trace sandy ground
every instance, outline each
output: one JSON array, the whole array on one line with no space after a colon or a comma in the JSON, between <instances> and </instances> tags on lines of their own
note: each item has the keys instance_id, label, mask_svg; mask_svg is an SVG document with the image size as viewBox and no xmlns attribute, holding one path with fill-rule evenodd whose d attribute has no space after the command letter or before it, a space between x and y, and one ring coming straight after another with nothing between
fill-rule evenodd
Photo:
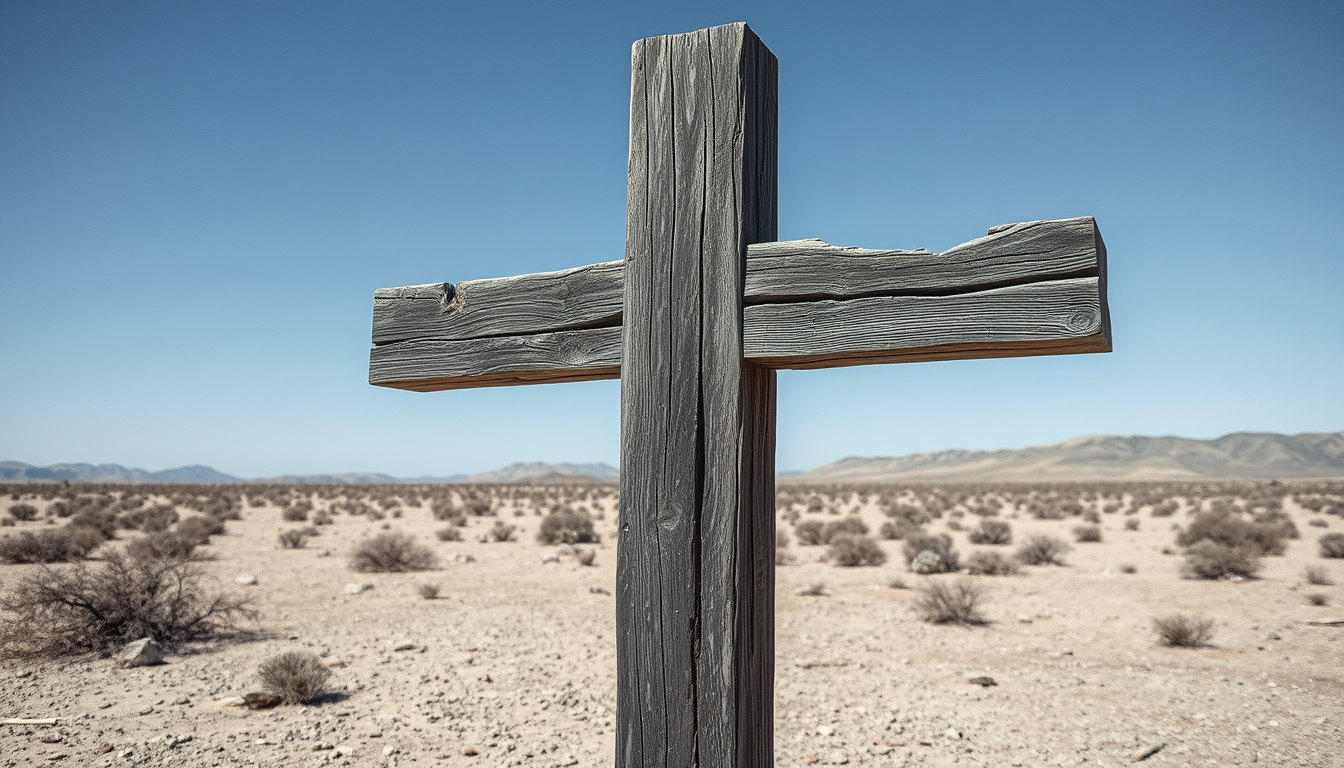
<instances>
[{"instance_id":1,"label":"sandy ground","mask_svg":"<svg viewBox=\"0 0 1344 768\"><path fill-rule=\"evenodd\" d=\"M521 526L519 543L477 543L493 518L473 519L464 543L437 542L429 510L411 507L402 518L374 521L342 514L303 550L278 550L275 535L289 527L275 507L250 508L206 549L215 557L205 566L221 585L255 597L261 637L173 654L162 666L120 670L111 660L0 665L0 717L59 717L57 727L0 726L0 765L292 766L296 765L609 766L614 763L615 653L613 604L615 552L611 514L597 527L604 536L594 567L582 567L570 556L543 563L557 548L535 544L537 517L502 517ZM1022 576L985 578L991 590L984 627L938 626L920 622L910 607L918 592L887 586L894 577L919 585L900 561L900 542L881 542L890 559L883 567L839 568L818 561L825 548L789 546L796 563L778 568L776 764L970 766L1122 765L1137 750L1161 740L1167 745L1147 762L1160 765L1344 766L1344 627L1311 626L1309 620L1344 616L1344 586L1308 586L1301 580L1305 564L1324 565L1344 583L1344 562L1319 559L1315 538L1344 527L1336 517L1327 529L1305 526L1309 512L1288 506L1303 533L1283 557L1268 557L1262 579L1237 583L1181 580L1179 556L1161 554L1173 542L1172 519L1143 518L1141 531L1124 531L1122 515L1103 516L1104 543L1075 545L1066 567L1028 567ZM314 706L248 711L216 702L259 689L255 672L261 660L288 649L312 650L335 664L332 695ZM413 533L442 556L440 570L413 574L356 574L346 567L351 544L385 526ZM1182 650L1157 645L1151 619L1177 610L1215 618L1213 646ZM1011 519L1017 539L1040 530L1066 538L1077 521ZM415 588L426 581L442 586L440 599L422 600ZM0 565L0 587L30 567ZM823 596L797 596L798 586L825 583ZM964 532L952 534L963 557L973 551ZM862 514L875 531L883 517L870 506ZM343 592L351 581L375 585L359 595ZM1309 606L1307 593L1325 593L1331 605ZM985 689L967 680L988 675L999 684ZM241 573L257 576L253 587L234 584ZM415 643L413 650L391 650L403 639Z\"/></svg>"}]
</instances>

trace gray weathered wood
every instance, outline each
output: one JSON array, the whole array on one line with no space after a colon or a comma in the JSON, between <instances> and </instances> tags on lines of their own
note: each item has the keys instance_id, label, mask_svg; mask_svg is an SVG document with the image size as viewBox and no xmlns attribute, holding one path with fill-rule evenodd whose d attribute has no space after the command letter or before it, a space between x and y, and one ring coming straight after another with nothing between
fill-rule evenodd
<instances>
[{"instance_id":1,"label":"gray weathered wood","mask_svg":"<svg viewBox=\"0 0 1344 768\"><path fill-rule=\"evenodd\" d=\"M818 239L754 244L748 247L744 300L749 304L886 295L946 295L1030 282L1099 275L1104 269L1104 251L1094 219L1084 218L1019 223L995 228L995 233L936 254L925 251L878 250L830 245ZM419 338L468 339L620 325L623 297L623 262L610 262L567 270L505 278L382 289L375 293L372 340L378 345Z\"/></svg>"},{"instance_id":2,"label":"gray weathered wood","mask_svg":"<svg viewBox=\"0 0 1344 768\"><path fill-rule=\"evenodd\" d=\"M378 345L418 338L457 339L484 338L616 325L620 323L622 304L622 262L616 261L560 271L502 278L381 289L375 292L373 319L373 342Z\"/></svg>"},{"instance_id":3,"label":"gray weathered wood","mask_svg":"<svg viewBox=\"0 0 1344 768\"><path fill-rule=\"evenodd\" d=\"M952 296L881 296L840 301L753 305L745 308L745 357L774 368L808 369L868 364L1111 351L1109 327L1100 278L1092 277L1026 284Z\"/></svg>"},{"instance_id":4,"label":"gray weathered wood","mask_svg":"<svg viewBox=\"0 0 1344 768\"><path fill-rule=\"evenodd\" d=\"M773 57L743 23L640 42L633 49L631 137L622 367L622 502L617 581L618 668L617 763L622 766L657 768L704 765L770 766L773 679L763 680L761 658L773 657L773 626L763 626L771 613L758 605L769 582L755 558L767 531L773 535L773 477L765 475L773 448L773 427L759 414L773 410L773 372L744 363L742 355L742 295L747 243L773 239L775 223L775 63Z\"/></svg>"},{"instance_id":5,"label":"gray weathered wood","mask_svg":"<svg viewBox=\"0 0 1344 768\"><path fill-rule=\"evenodd\" d=\"M1103 280L1093 277L1040 282L948 296L880 296L857 299L750 305L743 310L744 358L766 368L805 369L882 363L1106 352L1112 349ZM621 364L621 326L537 335L451 342L424 340L387 345L371 350L370 383L419 391L618 378Z\"/></svg>"}]
</instances>

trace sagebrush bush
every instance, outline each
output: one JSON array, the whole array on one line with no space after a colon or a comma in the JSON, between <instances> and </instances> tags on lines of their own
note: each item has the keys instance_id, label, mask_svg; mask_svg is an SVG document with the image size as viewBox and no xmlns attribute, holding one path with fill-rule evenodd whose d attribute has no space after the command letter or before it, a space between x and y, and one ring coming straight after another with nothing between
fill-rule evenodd
<instances>
[{"instance_id":1,"label":"sagebrush bush","mask_svg":"<svg viewBox=\"0 0 1344 768\"><path fill-rule=\"evenodd\" d=\"M1321 558L1344 558L1344 533L1331 533L1321 536L1318 540Z\"/></svg>"},{"instance_id":2,"label":"sagebrush bush","mask_svg":"<svg viewBox=\"0 0 1344 768\"><path fill-rule=\"evenodd\" d=\"M1323 593L1311 593L1306 595L1306 598L1309 604L1315 606L1326 606L1329 602L1328 596Z\"/></svg>"},{"instance_id":3,"label":"sagebrush bush","mask_svg":"<svg viewBox=\"0 0 1344 768\"><path fill-rule=\"evenodd\" d=\"M922 620L937 624L978 624L984 621L980 610L986 596L985 590L979 582L969 577L960 577L952 580L927 580L920 588L913 605Z\"/></svg>"},{"instance_id":4,"label":"sagebrush bush","mask_svg":"<svg viewBox=\"0 0 1344 768\"><path fill-rule=\"evenodd\" d=\"M1162 644L1174 647L1198 647L1206 645L1212 638L1214 622L1212 619L1176 613L1168 616L1155 618L1152 622Z\"/></svg>"},{"instance_id":5,"label":"sagebrush bush","mask_svg":"<svg viewBox=\"0 0 1344 768\"><path fill-rule=\"evenodd\" d=\"M1187 578L1216 579L1234 576L1253 579L1262 568L1258 549L1252 546L1231 546L1204 539L1187 548L1183 573Z\"/></svg>"},{"instance_id":6,"label":"sagebrush bush","mask_svg":"<svg viewBox=\"0 0 1344 768\"><path fill-rule=\"evenodd\" d=\"M307 521L307 520L312 507L300 505L286 507L282 512L282 520L289 522L300 522Z\"/></svg>"},{"instance_id":7,"label":"sagebrush bush","mask_svg":"<svg viewBox=\"0 0 1344 768\"><path fill-rule=\"evenodd\" d=\"M865 535L849 533L841 533L830 537L828 556L831 562L838 566L845 567L868 566L879 566L885 563L886 555L876 541Z\"/></svg>"},{"instance_id":8,"label":"sagebrush bush","mask_svg":"<svg viewBox=\"0 0 1344 768\"><path fill-rule=\"evenodd\" d=\"M194 516L181 520L176 527L176 533L193 541L198 545L208 545L212 536L222 534L226 531L225 523L220 519L210 516Z\"/></svg>"},{"instance_id":9,"label":"sagebrush bush","mask_svg":"<svg viewBox=\"0 0 1344 768\"><path fill-rule=\"evenodd\" d=\"M501 520L497 520L488 532L489 540L499 543L516 541L516 534L517 526L505 523Z\"/></svg>"},{"instance_id":10,"label":"sagebrush bush","mask_svg":"<svg viewBox=\"0 0 1344 768\"><path fill-rule=\"evenodd\" d=\"M8 514L14 519L20 521L31 521L37 518L39 509L29 504L22 503L9 506Z\"/></svg>"},{"instance_id":11,"label":"sagebrush bush","mask_svg":"<svg viewBox=\"0 0 1344 768\"><path fill-rule=\"evenodd\" d=\"M879 534L882 538L890 540L901 540L912 534L922 533L923 531L920 525L906 518L895 518L883 522L879 528Z\"/></svg>"},{"instance_id":12,"label":"sagebrush bush","mask_svg":"<svg viewBox=\"0 0 1344 768\"><path fill-rule=\"evenodd\" d=\"M537 538L540 543L549 545L560 544L597 543L599 538L594 529L593 521L589 514L565 507L553 511L543 518L538 531Z\"/></svg>"},{"instance_id":13,"label":"sagebrush bush","mask_svg":"<svg viewBox=\"0 0 1344 768\"><path fill-rule=\"evenodd\" d=\"M126 544L126 553L134 559L183 560L198 559L195 552L197 545L196 540L171 531L163 531L145 535Z\"/></svg>"},{"instance_id":14,"label":"sagebrush bush","mask_svg":"<svg viewBox=\"0 0 1344 768\"><path fill-rule=\"evenodd\" d=\"M980 521L980 525L969 533L968 538L972 544L985 545L1007 545L1011 543L1012 539L1011 525L1005 521L987 518Z\"/></svg>"},{"instance_id":15,"label":"sagebrush bush","mask_svg":"<svg viewBox=\"0 0 1344 768\"><path fill-rule=\"evenodd\" d=\"M331 672L315 653L290 651L268 659L259 666L258 674L264 691L280 697L282 704L308 704L323 695Z\"/></svg>"},{"instance_id":16,"label":"sagebrush bush","mask_svg":"<svg viewBox=\"0 0 1344 768\"><path fill-rule=\"evenodd\" d=\"M179 521L179 514L173 505L156 505L149 507L141 507L120 515L119 520L120 526L126 529L142 531L146 533L155 533L168 530L171 526Z\"/></svg>"},{"instance_id":17,"label":"sagebrush bush","mask_svg":"<svg viewBox=\"0 0 1344 768\"><path fill-rule=\"evenodd\" d=\"M207 639L236 627L241 620L255 618L246 601L206 589L202 584L203 574L195 562L183 559L142 558L113 547L96 566L82 563L71 566L44 567L22 576L13 588L0 595L0 656L13 658L32 657L55 657L88 652L108 653L133 640L148 637L167 644Z\"/></svg>"},{"instance_id":18,"label":"sagebrush bush","mask_svg":"<svg viewBox=\"0 0 1344 768\"><path fill-rule=\"evenodd\" d=\"M1281 555L1285 551L1288 532L1282 525L1275 523L1259 523L1247 520L1230 511L1210 511L1197 514L1186 529L1178 534L1176 542L1179 546L1188 547L1202 540L1206 540L1233 548L1251 548L1259 555Z\"/></svg>"},{"instance_id":19,"label":"sagebrush bush","mask_svg":"<svg viewBox=\"0 0 1344 768\"><path fill-rule=\"evenodd\" d=\"M277 539L279 544L282 548L293 549L299 549L305 547L309 539L309 534L305 531L301 529L289 529L278 535Z\"/></svg>"},{"instance_id":20,"label":"sagebrush bush","mask_svg":"<svg viewBox=\"0 0 1344 768\"><path fill-rule=\"evenodd\" d=\"M427 600L436 599L440 592L440 587L438 584L426 583L422 583L417 586L417 592L421 598Z\"/></svg>"},{"instance_id":21,"label":"sagebrush bush","mask_svg":"<svg viewBox=\"0 0 1344 768\"><path fill-rule=\"evenodd\" d=\"M1081 525L1075 527L1073 531L1076 541L1080 543L1100 543L1103 539L1103 535L1100 526L1096 525Z\"/></svg>"},{"instance_id":22,"label":"sagebrush bush","mask_svg":"<svg viewBox=\"0 0 1344 768\"><path fill-rule=\"evenodd\" d=\"M865 536L869 531L868 526L857 516L850 516L839 520L831 521L824 525L821 535L821 543L830 545L836 537L844 535L857 536Z\"/></svg>"},{"instance_id":23,"label":"sagebrush bush","mask_svg":"<svg viewBox=\"0 0 1344 768\"><path fill-rule=\"evenodd\" d=\"M1304 569L1304 578L1309 584L1317 586L1330 586L1334 584L1327 570L1319 566L1309 566Z\"/></svg>"},{"instance_id":24,"label":"sagebrush bush","mask_svg":"<svg viewBox=\"0 0 1344 768\"><path fill-rule=\"evenodd\" d=\"M983 551L974 553L968 557L965 564L967 571L970 575L1009 576L1021 573L1021 566L1016 559L1008 557L997 551Z\"/></svg>"},{"instance_id":25,"label":"sagebrush bush","mask_svg":"<svg viewBox=\"0 0 1344 768\"><path fill-rule=\"evenodd\" d=\"M437 557L432 550L416 542L412 535L400 532L387 532L365 539L356 545L350 560L350 567L354 570L362 572L400 572L429 570L435 568L438 563Z\"/></svg>"},{"instance_id":26,"label":"sagebrush bush","mask_svg":"<svg viewBox=\"0 0 1344 768\"><path fill-rule=\"evenodd\" d=\"M823 533L825 525L823 521L815 519L803 519L794 525L794 533L801 545L817 546L823 543Z\"/></svg>"},{"instance_id":27,"label":"sagebrush bush","mask_svg":"<svg viewBox=\"0 0 1344 768\"><path fill-rule=\"evenodd\" d=\"M458 527L449 526L435 531L436 537L441 541L463 541L463 536L461 531Z\"/></svg>"},{"instance_id":28,"label":"sagebrush bush","mask_svg":"<svg viewBox=\"0 0 1344 768\"><path fill-rule=\"evenodd\" d=\"M1028 537L1018 549L1015 555L1022 563L1030 565L1052 565L1061 566L1066 565L1063 558L1072 548L1063 540L1044 534L1035 534Z\"/></svg>"},{"instance_id":29,"label":"sagebrush bush","mask_svg":"<svg viewBox=\"0 0 1344 768\"><path fill-rule=\"evenodd\" d=\"M960 567L959 553L952 549L952 539L946 534L919 533L907 535L903 547L904 558L910 570L922 574L956 572Z\"/></svg>"},{"instance_id":30,"label":"sagebrush bush","mask_svg":"<svg viewBox=\"0 0 1344 768\"><path fill-rule=\"evenodd\" d=\"M83 558L104 542L100 534L88 528L50 528L34 532L24 531L0 538L0 562L15 564L66 562Z\"/></svg>"},{"instance_id":31,"label":"sagebrush bush","mask_svg":"<svg viewBox=\"0 0 1344 768\"><path fill-rule=\"evenodd\" d=\"M1131 517L1125 521L1125 529L1131 531L1135 531L1139 530L1140 524L1139 518L1135 517Z\"/></svg>"},{"instance_id":32,"label":"sagebrush bush","mask_svg":"<svg viewBox=\"0 0 1344 768\"><path fill-rule=\"evenodd\" d=\"M119 525L117 515L112 512L100 509L85 508L71 517L68 524L72 528L86 528L96 532L105 540L112 540L115 536Z\"/></svg>"}]
</instances>

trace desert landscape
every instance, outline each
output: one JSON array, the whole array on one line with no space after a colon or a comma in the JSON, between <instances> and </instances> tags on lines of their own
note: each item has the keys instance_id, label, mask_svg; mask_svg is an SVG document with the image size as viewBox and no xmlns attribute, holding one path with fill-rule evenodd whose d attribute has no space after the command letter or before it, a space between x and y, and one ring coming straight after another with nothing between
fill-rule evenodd
<instances>
[{"instance_id":1,"label":"desert landscape","mask_svg":"<svg viewBox=\"0 0 1344 768\"><path fill-rule=\"evenodd\" d=\"M0 715L56 723L0 725L0 765L383 765L598 766L614 764L615 652L614 606L617 487L571 480L563 485L281 486L9 485L0 549L4 647ZM778 765L1126 765L1146 751L1154 765L1344 765L1344 559L1344 482L1173 483L781 485L778 492L776 753ZM117 591L104 570L114 563L166 562L200 572L199 600L222 595L218 625L206 622L198 638L164 643L164 663L129 667L118 661L126 628L70 639L46 625L73 609L25 599L80 567L98 596ZM331 674L310 703L269 705L259 671L265 661L295 650Z\"/></svg>"}]
</instances>

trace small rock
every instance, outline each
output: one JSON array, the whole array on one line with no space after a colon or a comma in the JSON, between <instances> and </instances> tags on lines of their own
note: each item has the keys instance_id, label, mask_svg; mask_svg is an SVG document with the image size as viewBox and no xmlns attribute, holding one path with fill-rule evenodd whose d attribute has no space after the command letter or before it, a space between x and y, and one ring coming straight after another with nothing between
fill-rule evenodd
<instances>
[{"instance_id":1,"label":"small rock","mask_svg":"<svg viewBox=\"0 0 1344 768\"><path fill-rule=\"evenodd\" d=\"M611 593L603 587L594 585L595 586L589 586L588 590L590 593L602 595L610 595Z\"/></svg>"},{"instance_id":2,"label":"small rock","mask_svg":"<svg viewBox=\"0 0 1344 768\"><path fill-rule=\"evenodd\" d=\"M402 639L392 644L391 649L393 651L404 651L413 650L418 647L414 641L407 639Z\"/></svg>"},{"instance_id":3,"label":"small rock","mask_svg":"<svg viewBox=\"0 0 1344 768\"><path fill-rule=\"evenodd\" d=\"M560 562L560 558L557 554L553 553L547 553L542 556L541 560L542 564L552 563L556 563Z\"/></svg>"},{"instance_id":4,"label":"small rock","mask_svg":"<svg viewBox=\"0 0 1344 768\"><path fill-rule=\"evenodd\" d=\"M820 583L814 583L801 586L795 589L794 594L800 596L820 596L824 595L824 584Z\"/></svg>"},{"instance_id":5,"label":"small rock","mask_svg":"<svg viewBox=\"0 0 1344 768\"><path fill-rule=\"evenodd\" d=\"M274 694L253 692L246 694L242 697L245 706L249 709L255 710L271 708L277 706L281 703L281 697Z\"/></svg>"},{"instance_id":6,"label":"small rock","mask_svg":"<svg viewBox=\"0 0 1344 768\"><path fill-rule=\"evenodd\" d=\"M577 548L571 545L566 544L561 546L557 549L557 554L563 556L572 556L578 553Z\"/></svg>"},{"instance_id":7,"label":"small rock","mask_svg":"<svg viewBox=\"0 0 1344 768\"><path fill-rule=\"evenodd\" d=\"M962 733L954 727L949 727L943 734L945 738L952 739L962 739Z\"/></svg>"},{"instance_id":8,"label":"small rock","mask_svg":"<svg viewBox=\"0 0 1344 768\"><path fill-rule=\"evenodd\" d=\"M126 644L116 658L120 665L127 668L154 665L163 663L161 646L151 638L143 638Z\"/></svg>"},{"instance_id":9,"label":"small rock","mask_svg":"<svg viewBox=\"0 0 1344 768\"><path fill-rule=\"evenodd\" d=\"M312 750L315 751L322 751L331 750L335 747L331 744L323 741L319 741L313 745Z\"/></svg>"},{"instance_id":10,"label":"small rock","mask_svg":"<svg viewBox=\"0 0 1344 768\"><path fill-rule=\"evenodd\" d=\"M817 733L822 736L830 736L834 734L836 730L831 726L823 725L817 727Z\"/></svg>"},{"instance_id":11,"label":"small rock","mask_svg":"<svg viewBox=\"0 0 1344 768\"><path fill-rule=\"evenodd\" d=\"M39 740L43 743L52 744L62 742L62 735L55 733L48 733L41 736Z\"/></svg>"},{"instance_id":12,"label":"small rock","mask_svg":"<svg viewBox=\"0 0 1344 768\"><path fill-rule=\"evenodd\" d=\"M452 562L459 563L466 563L475 562L476 558L472 555L468 553L456 552L452 557Z\"/></svg>"},{"instance_id":13,"label":"small rock","mask_svg":"<svg viewBox=\"0 0 1344 768\"><path fill-rule=\"evenodd\" d=\"M1267 639L1276 641L1282 639L1280 634L1272 631L1266 635Z\"/></svg>"},{"instance_id":14,"label":"small rock","mask_svg":"<svg viewBox=\"0 0 1344 768\"><path fill-rule=\"evenodd\" d=\"M394 746L390 744L385 746L382 750L382 754L385 756L390 756L400 751Z\"/></svg>"},{"instance_id":15,"label":"small rock","mask_svg":"<svg viewBox=\"0 0 1344 768\"><path fill-rule=\"evenodd\" d=\"M849 756L843 751L839 750L835 750L828 755L827 763L833 765L843 765L849 763Z\"/></svg>"},{"instance_id":16,"label":"small rock","mask_svg":"<svg viewBox=\"0 0 1344 768\"><path fill-rule=\"evenodd\" d=\"M342 658L330 658L324 660L323 663L327 668L342 668L347 666L347 664Z\"/></svg>"},{"instance_id":17,"label":"small rock","mask_svg":"<svg viewBox=\"0 0 1344 768\"><path fill-rule=\"evenodd\" d=\"M472 747L467 747L463 749L462 754L465 756L475 756L479 754L476 748Z\"/></svg>"},{"instance_id":18,"label":"small rock","mask_svg":"<svg viewBox=\"0 0 1344 768\"><path fill-rule=\"evenodd\" d=\"M345 744L339 745L334 748L335 753L342 756L347 756L351 755L355 752L355 748L352 745Z\"/></svg>"},{"instance_id":19,"label":"small rock","mask_svg":"<svg viewBox=\"0 0 1344 768\"><path fill-rule=\"evenodd\" d=\"M1145 760L1160 751L1166 746L1166 742L1160 740L1145 749L1135 753L1132 757L1132 761L1136 762Z\"/></svg>"},{"instance_id":20,"label":"small rock","mask_svg":"<svg viewBox=\"0 0 1344 768\"><path fill-rule=\"evenodd\" d=\"M256 576L252 574L243 574L236 577L235 582L241 585L256 585L258 581Z\"/></svg>"},{"instance_id":21,"label":"small rock","mask_svg":"<svg viewBox=\"0 0 1344 768\"><path fill-rule=\"evenodd\" d=\"M997 686L998 684L994 678L987 676L978 676L969 678L968 683L975 684L984 687Z\"/></svg>"},{"instance_id":22,"label":"small rock","mask_svg":"<svg viewBox=\"0 0 1344 768\"><path fill-rule=\"evenodd\" d=\"M138 711L138 715L143 716L148 715L153 713L154 711L153 707L144 707Z\"/></svg>"},{"instance_id":23,"label":"small rock","mask_svg":"<svg viewBox=\"0 0 1344 768\"><path fill-rule=\"evenodd\" d=\"M1018 614L1016 618L1020 623L1029 624L1033 623L1033 618L1026 614Z\"/></svg>"},{"instance_id":24,"label":"small rock","mask_svg":"<svg viewBox=\"0 0 1344 768\"><path fill-rule=\"evenodd\" d=\"M367 583L347 583L344 588L344 592L347 594L358 594L373 589L374 585Z\"/></svg>"},{"instance_id":25,"label":"small rock","mask_svg":"<svg viewBox=\"0 0 1344 768\"><path fill-rule=\"evenodd\" d=\"M189 705L191 702L188 697L181 697L174 700L171 704L178 705Z\"/></svg>"},{"instance_id":26,"label":"small rock","mask_svg":"<svg viewBox=\"0 0 1344 768\"><path fill-rule=\"evenodd\" d=\"M243 697L239 696L233 696L219 699L214 702L216 706L223 707L241 707L245 706L245 701Z\"/></svg>"},{"instance_id":27,"label":"small rock","mask_svg":"<svg viewBox=\"0 0 1344 768\"><path fill-rule=\"evenodd\" d=\"M105 754L110 752L113 750L113 746L109 743L104 743L94 752L97 754Z\"/></svg>"}]
</instances>

